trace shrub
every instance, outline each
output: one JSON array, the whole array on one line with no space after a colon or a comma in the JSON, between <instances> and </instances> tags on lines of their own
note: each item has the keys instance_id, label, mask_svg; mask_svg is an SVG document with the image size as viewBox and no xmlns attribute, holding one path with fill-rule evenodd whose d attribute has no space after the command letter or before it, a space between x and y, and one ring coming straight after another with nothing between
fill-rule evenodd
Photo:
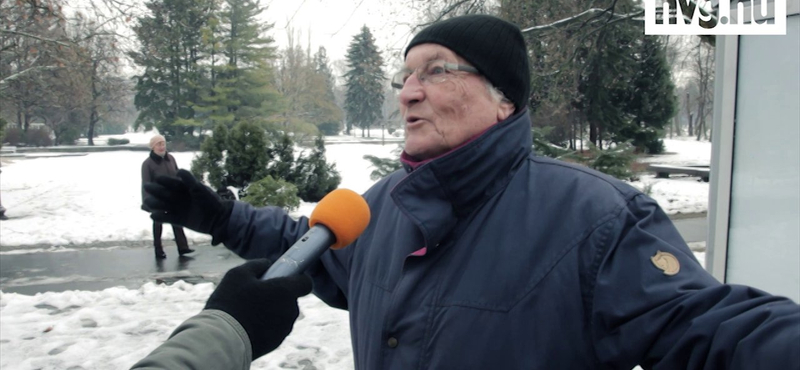
<instances>
[{"instance_id":1,"label":"shrub","mask_svg":"<svg viewBox=\"0 0 800 370\"><path fill-rule=\"evenodd\" d=\"M648 127L640 130L633 135L632 145L636 147L637 151L652 154L662 154L665 150L663 141L661 138L664 132Z\"/></svg>"},{"instance_id":2,"label":"shrub","mask_svg":"<svg viewBox=\"0 0 800 370\"><path fill-rule=\"evenodd\" d=\"M299 158L295 168L295 174L293 178L298 187L298 195L304 200L308 202L317 202L328 193L336 189L341 182L341 178L335 166L326 162L325 155L324 139L320 135L315 141L315 147L311 154L306 157Z\"/></svg>"},{"instance_id":3,"label":"shrub","mask_svg":"<svg viewBox=\"0 0 800 370\"><path fill-rule=\"evenodd\" d=\"M116 145L123 145L128 144L130 143L129 139L125 138L122 139L110 138L107 140L107 144L111 146Z\"/></svg>"},{"instance_id":4,"label":"shrub","mask_svg":"<svg viewBox=\"0 0 800 370\"><path fill-rule=\"evenodd\" d=\"M634 153L635 148L629 143L618 144L616 147L604 150L600 150L594 145L590 143L588 151L582 153L578 152L574 152L563 156L562 159L572 162L579 163L622 180L635 180L636 176L632 170L636 157Z\"/></svg>"},{"instance_id":5,"label":"shrub","mask_svg":"<svg viewBox=\"0 0 800 370\"><path fill-rule=\"evenodd\" d=\"M229 131L227 141L227 155L225 159L224 170L227 174L226 185L243 189L251 182L264 178L267 174L267 167L270 161L270 156L267 150L267 138L264 129L255 123L248 121L240 121Z\"/></svg>"},{"instance_id":6,"label":"shrub","mask_svg":"<svg viewBox=\"0 0 800 370\"><path fill-rule=\"evenodd\" d=\"M370 174L370 180L378 180L402 168L402 164L399 158L403 150L403 145L399 144L396 148L392 150L393 157L387 158L383 158L371 155L364 155L363 158L369 161L373 170Z\"/></svg>"},{"instance_id":7,"label":"shrub","mask_svg":"<svg viewBox=\"0 0 800 370\"><path fill-rule=\"evenodd\" d=\"M244 191L245 195L241 200L250 204L256 207L273 206L281 207L289 211L296 209L300 204L300 199L297 194L297 186L280 179L276 180L269 176L264 178L249 184Z\"/></svg>"},{"instance_id":8,"label":"shrub","mask_svg":"<svg viewBox=\"0 0 800 370\"><path fill-rule=\"evenodd\" d=\"M81 135L80 131L77 127L73 126L66 126L64 127L59 127L59 130L56 136L56 142L49 145L75 145L75 143Z\"/></svg>"},{"instance_id":9,"label":"shrub","mask_svg":"<svg viewBox=\"0 0 800 370\"><path fill-rule=\"evenodd\" d=\"M5 136L3 142L8 143L13 146L16 146L23 142L23 132L18 126L12 126L14 127L9 127L5 129Z\"/></svg>"},{"instance_id":10,"label":"shrub","mask_svg":"<svg viewBox=\"0 0 800 370\"><path fill-rule=\"evenodd\" d=\"M191 168L191 172L198 178L203 179L208 172L208 181L212 187L219 190L225 188L227 183L226 178L227 174L224 168L224 152L227 146L228 131L226 126L222 123L218 123L214 128L212 136L206 136L201 145L201 153L192 161Z\"/></svg>"},{"instance_id":11,"label":"shrub","mask_svg":"<svg viewBox=\"0 0 800 370\"><path fill-rule=\"evenodd\" d=\"M569 155L572 151L552 143L551 141L547 139L550 134L553 130L553 127L532 127L532 135L533 149L536 154L553 158L561 158L562 156Z\"/></svg>"},{"instance_id":12,"label":"shrub","mask_svg":"<svg viewBox=\"0 0 800 370\"><path fill-rule=\"evenodd\" d=\"M318 125L318 130L324 135L329 136L333 136L338 135L341 129L339 122L326 122Z\"/></svg>"},{"instance_id":13,"label":"shrub","mask_svg":"<svg viewBox=\"0 0 800 370\"><path fill-rule=\"evenodd\" d=\"M47 146L52 146L53 142L50 136L50 130L43 128L29 128L25 135L25 142L26 144L38 147Z\"/></svg>"}]
</instances>

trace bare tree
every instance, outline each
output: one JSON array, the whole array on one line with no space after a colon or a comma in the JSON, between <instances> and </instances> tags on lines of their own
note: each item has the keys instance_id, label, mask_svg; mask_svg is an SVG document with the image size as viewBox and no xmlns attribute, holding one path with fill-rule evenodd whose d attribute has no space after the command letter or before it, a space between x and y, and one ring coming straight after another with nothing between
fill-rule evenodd
<instances>
[{"instance_id":1,"label":"bare tree","mask_svg":"<svg viewBox=\"0 0 800 370\"><path fill-rule=\"evenodd\" d=\"M698 38L694 38L687 53L680 64L686 80L682 90L682 108L688 125L687 134L695 137L699 140L710 138L710 128L707 124L711 117L713 109L713 92L715 61L714 47Z\"/></svg>"},{"instance_id":2,"label":"bare tree","mask_svg":"<svg viewBox=\"0 0 800 370\"><path fill-rule=\"evenodd\" d=\"M95 135L95 129L97 125L105 116L113 111L122 109L120 100L125 93L116 82L114 77L119 74L119 65L121 52L114 34L104 31L96 20L79 17L74 27L74 42L80 63L73 68L84 77L84 81L89 92L89 99L85 108L88 113L88 127L86 135L89 145L94 145L93 139Z\"/></svg>"},{"instance_id":3,"label":"bare tree","mask_svg":"<svg viewBox=\"0 0 800 370\"><path fill-rule=\"evenodd\" d=\"M0 94L3 107L3 115L25 131L34 117L34 111L39 94L44 90L43 75L59 67L60 59L56 56L62 49L70 46L63 32L63 17L58 3L49 1L33 2L17 2L6 0L0 0Z\"/></svg>"},{"instance_id":4,"label":"bare tree","mask_svg":"<svg viewBox=\"0 0 800 370\"><path fill-rule=\"evenodd\" d=\"M699 89L697 108L698 125L697 126L697 140L706 139L710 139L710 128L706 124L712 114L713 108L713 90L714 80L715 60L714 49L706 43L699 42L696 52L696 56L694 65L697 76L697 82Z\"/></svg>"},{"instance_id":5,"label":"bare tree","mask_svg":"<svg viewBox=\"0 0 800 370\"><path fill-rule=\"evenodd\" d=\"M33 119L44 121L51 128L58 143L67 133L67 126L71 132L77 126L88 124L89 143L93 145L94 128L104 113L112 109L108 104L116 100L106 96L114 88L103 80L119 73L115 66L119 60L119 40L121 36L108 30L128 18L120 10L130 11L132 7L119 5L112 7L113 2L106 0L96 0L90 8L92 12L87 16L80 12L71 12L68 16L63 9L66 3L62 0L0 0L0 103L3 117L7 118L26 132Z\"/></svg>"}]
</instances>

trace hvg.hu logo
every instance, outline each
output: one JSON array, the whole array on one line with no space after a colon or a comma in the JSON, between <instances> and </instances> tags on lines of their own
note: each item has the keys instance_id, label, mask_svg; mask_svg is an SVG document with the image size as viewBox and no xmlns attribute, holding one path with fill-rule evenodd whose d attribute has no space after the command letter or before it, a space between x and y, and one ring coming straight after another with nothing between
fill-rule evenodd
<instances>
[{"instance_id":1,"label":"hvg.hu logo","mask_svg":"<svg viewBox=\"0 0 800 370\"><path fill-rule=\"evenodd\" d=\"M650 35L786 35L786 0L753 0L749 1L729 0L720 0L715 13L711 1L701 0L675 0L674 2L662 0L645 0L645 34Z\"/></svg>"}]
</instances>

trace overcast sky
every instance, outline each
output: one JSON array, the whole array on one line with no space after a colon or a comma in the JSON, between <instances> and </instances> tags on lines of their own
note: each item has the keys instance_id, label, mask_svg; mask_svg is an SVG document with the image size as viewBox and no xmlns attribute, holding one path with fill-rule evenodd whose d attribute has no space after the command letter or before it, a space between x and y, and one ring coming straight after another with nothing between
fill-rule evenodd
<instances>
[{"instance_id":1,"label":"overcast sky","mask_svg":"<svg viewBox=\"0 0 800 370\"><path fill-rule=\"evenodd\" d=\"M384 59L389 59L388 50L401 50L411 39L410 29L406 24L412 22L413 14L409 11L404 11L398 1L380 0L274 0L268 1L262 0L267 9L263 14L266 20L274 24L272 35L280 49L288 45L287 25L303 35L298 40L302 45L308 45L310 39L312 54L321 45L325 47L331 61L344 59L348 46L354 35L360 32L361 27L365 25L369 27L376 39L379 49L384 52Z\"/></svg>"},{"instance_id":2,"label":"overcast sky","mask_svg":"<svg viewBox=\"0 0 800 370\"><path fill-rule=\"evenodd\" d=\"M405 8L406 3L395 0L261 0L261 5L267 8L262 14L262 20L273 24L273 28L268 34L274 38L277 48L284 49L288 44L288 33L290 28L294 31L296 43L306 47L310 44L312 54L317 52L319 46L325 46L331 64L344 59L350 42L365 24L370 29L383 56L386 70L394 70L398 61L397 57L413 35L410 30L412 25L416 24L416 12ZM105 2L101 0L68 0L68 5L64 7L65 14L72 15L77 10L87 15L96 12L111 14L105 7ZM114 23L118 34L128 36L128 40L120 39L121 44L129 47L136 42L130 27L136 23L134 18L127 22L120 20ZM143 11L146 0L134 0L129 3L135 10L128 10L135 14ZM124 69L126 74L134 73L135 67L127 65Z\"/></svg>"}]
</instances>

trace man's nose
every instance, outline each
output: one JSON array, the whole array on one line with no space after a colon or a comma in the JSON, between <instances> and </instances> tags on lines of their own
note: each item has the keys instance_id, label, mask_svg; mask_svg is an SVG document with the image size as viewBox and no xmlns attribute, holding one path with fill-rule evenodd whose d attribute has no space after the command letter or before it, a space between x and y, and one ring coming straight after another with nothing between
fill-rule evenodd
<instances>
[{"instance_id":1,"label":"man's nose","mask_svg":"<svg viewBox=\"0 0 800 370\"><path fill-rule=\"evenodd\" d=\"M400 92L399 97L399 101L402 105L407 107L416 103L424 99L424 95L425 96L423 87L416 73L409 76L404 83L403 87Z\"/></svg>"}]
</instances>

